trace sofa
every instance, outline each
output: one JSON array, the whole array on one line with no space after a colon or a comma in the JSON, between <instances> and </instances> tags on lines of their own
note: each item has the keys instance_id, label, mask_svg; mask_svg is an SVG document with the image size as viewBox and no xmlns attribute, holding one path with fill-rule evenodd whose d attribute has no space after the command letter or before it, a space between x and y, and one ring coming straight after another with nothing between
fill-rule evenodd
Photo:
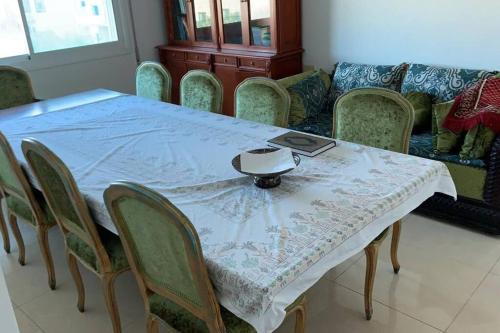
<instances>
[{"instance_id":1,"label":"sofa","mask_svg":"<svg viewBox=\"0 0 500 333\"><path fill-rule=\"evenodd\" d=\"M458 200L439 194L434 195L418 208L417 212L476 229L491 234L500 235L500 135L492 137L480 158L463 158L460 146L447 152L437 151L436 146L437 131L434 124L434 110L440 105L452 101L466 89L486 78L499 75L498 72L444 67L419 64L403 64L392 66L385 66L338 63L330 75L322 70L313 70L279 80L280 84L290 92L292 102L288 128L331 138L333 122L333 109L335 101L340 95L354 88L371 87L381 87L398 91L410 100L417 94L428 97L431 109L414 104L417 119L412 135L410 145L410 154L421 157L441 161L447 165L457 188ZM462 133L456 137L463 145L464 137L469 133Z\"/></svg>"}]
</instances>

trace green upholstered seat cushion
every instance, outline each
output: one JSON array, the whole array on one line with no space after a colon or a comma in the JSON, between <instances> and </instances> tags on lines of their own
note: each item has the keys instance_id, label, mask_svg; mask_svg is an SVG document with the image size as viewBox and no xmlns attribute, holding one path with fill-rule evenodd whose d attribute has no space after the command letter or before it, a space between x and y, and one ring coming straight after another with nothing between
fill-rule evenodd
<instances>
[{"instance_id":1,"label":"green upholstered seat cushion","mask_svg":"<svg viewBox=\"0 0 500 333\"><path fill-rule=\"evenodd\" d=\"M476 159L481 159L485 157L489 152L492 144L496 136L494 132L490 129L482 125L478 125L467 132L462 146L459 154L461 158L465 160Z\"/></svg>"},{"instance_id":2,"label":"green upholstered seat cushion","mask_svg":"<svg viewBox=\"0 0 500 333\"><path fill-rule=\"evenodd\" d=\"M6 199L7 206L14 214L32 224L35 225L35 222L29 204L25 201L13 196L8 196ZM51 226L57 224L42 194L38 190L33 190L36 199L41 208L45 218L44 221L46 224Z\"/></svg>"},{"instance_id":3,"label":"green upholstered seat cushion","mask_svg":"<svg viewBox=\"0 0 500 333\"><path fill-rule=\"evenodd\" d=\"M124 251L120 240L118 236L103 228L97 225L97 229L104 247L107 252L111 262L112 268L115 271L119 271L128 267L129 264ZM76 235L70 232L66 236L66 241L69 248L82 260L95 269L98 270L96 254L92 248L83 241Z\"/></svg>"},{"instance_id":4,"label":"green upholstered seat cushion","mask_svg":"<svg viewBox=\"0 0 500 333\"><path fill-rule=\"evenodd\" d=\"M20 70L4 67L0 67L0 110L8 108L31 103L35 101L31 84L28 74Z\"/></svg>"},{"instance_id":5,"label":"green upholstered seat cushion","mask_svg":"<svg viewBox=\"0 0 500 333\"><path fill-rule=\"evenodd\" d=\"M450 111L453 105L453 101L442 103L433 105L432 122L432 129L434 137L434 149L439 153L450 153L459 145L460 141L460 135L454 133L447 129L442 126L446 117Z\"/></svg>"},{"instance_id":6,"label":"green upholstered seat cushion","mask_svg":"<svg viewBox=\"0 0 500 333\"><path fill-rule=\"evenodd\" d=\"M401 91L403 94L411 92L423 92L431 95L434 103L440 103L452 100L465 90L481 80L492 76L497 73L480 70L473 70L454 68L449 68L416 64L411 64L408 68L402 84Z\"/></svg>"},{"instance_id":7,"label":"green upholstered seat cushion","mask_svg":"<svg viewBox=\"0 0 500 333\"><path fill-rule=\"evenodd\" d=\"M173 328L180 332L201 333L208 333L208 329L203 321L199 319L183 308L172 302L154 293L149 299L150 311L163 320ZM256 333L255 329L248 323L240 319L223 307L221 305L221 315L227 332L242 333Z\"/></svg>"},{"instance_id":8,"label":"green upholstered seat cushion","mask_svg":"<svg viewBox=\"0 0 500 333\"><path fill-rule=\"evenodd\" d=\"M291 98L291 102L289 118L289 124L294 125L300 124L304 120L309 117L314 117L321 113L327 100L328 89L321 77L320 72L316 72L309 76L287 88Z\"/></svg>"},{"instance_id":9,"label":"green upholstered seat cushion","mask_svg":"<svg viewBox=\"0 0 500 333\"><path fill-rule=\"evenodd\" d=\"M208 332L207 328L204 322L196 317L186 310L165 298L157 294L153 294L149 298L150 311L163 320L173 328L180 332L190 332L194 333L203 332ZM236 316L220 305L221 316L228 333L253 333L257 331L249 324ZM302 295L292 304L287 309L287 311L292 309L304 300Z\"/></svg>"},{"instance_id":10,"label":"green upholstered seat cushion","mask_svg":"<svg viewBox=\"0 0 500 333\"><path fill-rule=\"evenodd\" d=\"M413 131L422 131L427 130L431 127L432 109L432 99L430 95L426 93L418 92L409 92L403 95L412 105L415 112L414 124Z\"/></svg>"},{"instance_id":11,"label":"green upholstered seat cushion","mask_svg":"<svg viewBox=\"0 0 500 333\"><path fill-rule=\"evenodd\" d=\"M486 162L482 159L475 159L465 160L461 158L458 154L454 153L442 153L440 154L436 152L433 146L433 136L431 132L426 132L412 135L410 141L410 146L409 153L412 155L455 164L473 167L478 168L486 169Z\"/></svg>"}]
</instances>

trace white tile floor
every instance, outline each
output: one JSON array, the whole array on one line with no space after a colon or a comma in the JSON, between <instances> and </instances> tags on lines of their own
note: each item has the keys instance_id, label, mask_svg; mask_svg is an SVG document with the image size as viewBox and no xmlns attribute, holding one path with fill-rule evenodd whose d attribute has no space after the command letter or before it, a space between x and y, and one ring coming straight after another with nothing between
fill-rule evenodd
<instances>
[{"instance_id":1,"label":"white tile floor","mask_svg":"<svg viewBox=\"0 0 500 333\"><path fill-rule=\"evenodd\" d=\"M389 238L380 251L380 257L374 292L374 316L369 322L364 319L363 308L364 255L360 254L331 271L308 292L308 317L307 324L309 333L344 332L354 333L363 332L448 332L452 333L471 332L500 332L500 237L492 237L411 214L405 221L399 251L402 268L399 275L393 274L389 258ZM21 268L17 263L17 249L14 241L12 253L8 256L2 251L0 262L4 271L19 325L22 333L76 333L83 332L102 333L111 332L111 327L104 304L99 280L82 268L87 294L86 312L82 314L76 310L76 292L65 264L62 239L57 228L53 229L50 236L52 250L55 258L58 283L56 291L50 291L46 282L46 275L31 228L21 227L27 246L27 265ZM117 296L125 333L144 332L143 306L133 276L128 273L117 279ZM293 332L294 319L290 318L279 328L278 333Z\"/></svg>"}]
</instances>

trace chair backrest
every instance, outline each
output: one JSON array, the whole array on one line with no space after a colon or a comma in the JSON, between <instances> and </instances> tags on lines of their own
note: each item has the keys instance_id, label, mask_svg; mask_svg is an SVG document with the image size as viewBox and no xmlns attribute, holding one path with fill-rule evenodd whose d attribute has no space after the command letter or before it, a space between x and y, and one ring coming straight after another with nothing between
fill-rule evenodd
<instances>
[{"instance_id":1,"label":"chair backrest","mask_svg":"<svg viewBox=\"0 0 500 333\"><path fill-rule=\"evenodd\" d=\"M17 68L5 66L0 66L0 110L26 104L33 103L35 100L32 84L29 75L24 71Z\"/></svg>"},{"instance_id":2,"label":"chair backrest","mask_svg":"<svg viewBox=\"0 0 500 333\"><path fill-rule=\"evenodd\" d=\"M139 65L136 72L136 92L137 96L143 97L165 102L170 102L171 100L172 79L170 74L164 66L155 62L146 61Z\"/></svg>"},{"instance_id":3,"label":"chair backrest","mask_svg":"<svg viewBox=\"0 0 500 333\"><path fill-rule=\"evenodd\" d=\"M33 139L26 139L22 141L22 148L24 155L42 190L44 197L65 237L70 233L76 236L85 243L93 250L96 257L98 266L104 270L111 266L110 260L103 246L95 224L90 214L86 202L81 194L71 173L65 164L54 153L41 143Z\"/></svg>"},{"instance_id":4,"label":"chair backrest","mask_svg":"<svg viewBox=\"0 0 500 333\"><path fill-rule=\"evenodd\" d=\"M0 192L2 192L6 195L15 197L16 199L20 200L30 207L35 219L34 223L38 223L43 220L41 218L43 213L33 192L32 188L13 151L5 136L0 131Z\"/></svg>"},{"instance_id":5,"label":"chair backrest","mask_svg":"<svg viewBox=\"0 0 500 333\"><path fill-rule=\"evenodd\" d=\"M186 216L181 212L169 201L160 194L140 185L127 182L118 182L111 185L104 193L104 199L109 212L118 230L129 262L136 277L148 311L149 305L147 300L150 295L157 294L189 311L194 315L205 322L210 332L222 332L224 327L220 313L220 309L209 278L197 232Z\"/></svg>"},{"instance_id":6,"label":"chair backrest","mask_svg":"<svg viewBox=\"0 0 500 333\"><path fill-rule=\"evenodd\" d=\"M411 104L400 94L392 90L381 88L362 88L352 90L339 97L335 104L334 113L333 136L338 139L397 152L404 153L408 153L410 136L414 120L414 110Z\"/></svg>"},{"instance_id":7,"label":"chair backrest","mask_svg":"<svg viewBox=\"0 0 500 333\"><path fill-rule=\"evenodd\" d=\"M236 117L269 125L284 127L288 127L288 118L290 110L291 99L289 93L273 79L256 77L247 79L238 85L235 92L235 103Z\"/></svg>"},{"instance_id":8,"label":"chair backrest","mask_svg":"<svg viewBox=\"0 0 500 333\"><path fill-rule=\"evenodd\" d=\"M221 82L214 74L204 70L192 70L182 77L180 87L181 105L189 108L216 113L222 113L223 87Z\"/></svg>"}]
</instances>

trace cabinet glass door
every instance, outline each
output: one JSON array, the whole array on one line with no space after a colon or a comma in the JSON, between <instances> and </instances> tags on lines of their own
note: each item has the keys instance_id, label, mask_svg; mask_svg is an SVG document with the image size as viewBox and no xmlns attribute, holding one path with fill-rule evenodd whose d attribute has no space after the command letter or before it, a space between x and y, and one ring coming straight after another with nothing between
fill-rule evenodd
<instances>
[{"instance_id":1,"label":"cabinet glass door","mask_svg":"<svg viewBox=\"0 0 500 333\"><path fill-rule=\"evenodd\" d=\"M212 7L211 0L192 0L193 4L193 10L195 30L195 37L196 41L207 42L213 42L212 33Z\"/></svg>"},{"instance_id":2,"label":"cabinet glass door","mask_svg":"<svg viewBox=\"0 0 500 333\"><path fill-rule=\"evenodd\" d=\"M243 44L243 36L241 8L241 0L221 0L222 10L222 17L223 29L224 43L229 44Z\"/></svg>"},{"instance_id":3,"label":"cabinet glass door","mask_svg":"<svg viewBox=\"0 0 500 333\"><path fill-rule=\"evenodd\" d=\"M187 7L187 0L171 0L172 17L173 25L174 39L180 41L185 41L189 40L188 30L187 13L188 8Z\"/></svg>"},{"instance_id":4,"label":"cabinet glass door","mask_svg":"<svg viewBox=\"0 0 500 333\"><path fill-rule=\"evenodd\" d=\"M250 0L250 24L251 44L255 46L267 47L271 47L271 0Z\"/></svg>"}]
</instances>

